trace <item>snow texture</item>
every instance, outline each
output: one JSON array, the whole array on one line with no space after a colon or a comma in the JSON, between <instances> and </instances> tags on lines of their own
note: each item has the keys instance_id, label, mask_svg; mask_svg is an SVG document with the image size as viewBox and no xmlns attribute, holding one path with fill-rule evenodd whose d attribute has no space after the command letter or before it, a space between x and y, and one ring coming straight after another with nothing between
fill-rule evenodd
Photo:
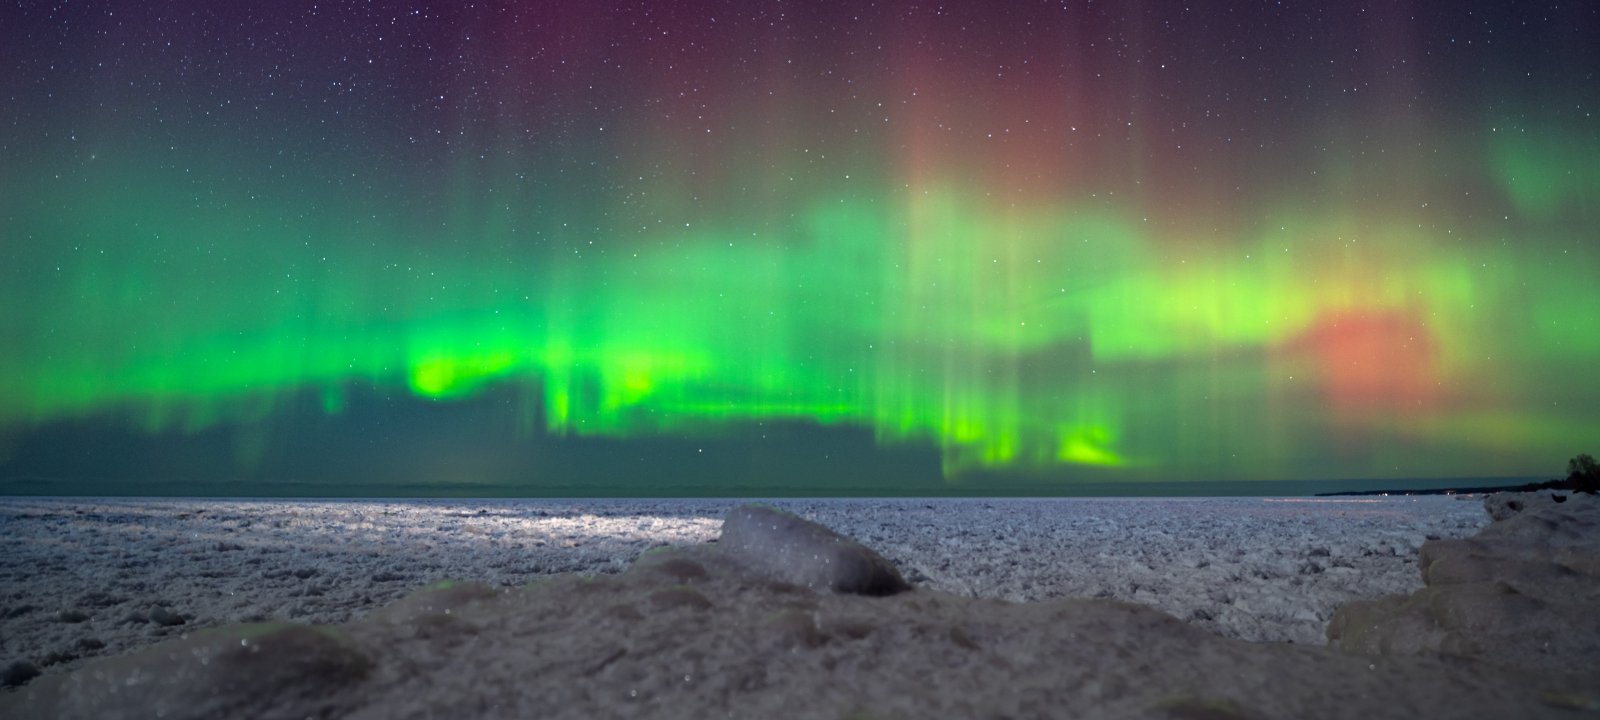
<instances>
[{"instance_id":1,"label":"snow texture","mask_svg":"<svg viewBox=\"0 0 1600 720\"><path fill-rule=\"evenodd\" d=\"M46 674L71 670L89 658L119 654L202 628L246 622L289 621L326 624L350 621L441 578L473 579L497 587L516 587L557 573L615 574L652 548L696 546L714 539L733 501L682 500L290 501L12 498L0 500L0 528L8 549L0 557L0 664L29 663ZM1470 536L1488 521L1479 503L1435 496L1335 500L1235 498L1153 499L1013 499L773 500L768 504L822 524L877 550L915 586L966 596L1022 602L1074 597L1117 599L1145 604L1227 638L1321 644L1333 610L1347 601L1408 593L1421 588L1414 555L1426 539Z\"/></svg>"},{"instance_id":2,"label":"snow texture","mask_svg":"<svg viewBox=\"0 0 1600 720\"><path fill-rule=\"evenodd\" d=\"M1410 718L1588 717L1596 707L1592 691L1490 663L1431 655L1367 656L1331 648L1225 638L1145 606L1107 599L1069 599L1016 604L923 588L877 597L847 592L830 580L812 589L773 574L795 547L855 546L829 530L772 512L738 509L731 516L774 528L774 517L792 521L781 533L730 552L722 544L749 530L736 528L715 545L698 543L646 553L619 575L557 574L517 589L476 582L434 582L352 622L318 626L274 620L195 632L198 615L160 632L172 638L133 653L95 660L73 673L53 672L0 696L0 713L9 717L111 718L304 717L398 718L591 717L1026 717L1255 718L1288 717ZM1276 519L1328 511L1326 507L1251 506ZM1023 508L1052 506L1021 501L990 504L1012 519ZM1162 510L1171 502L1099 505ZM1333 548L1318 544L1312 557L1335 558ZM1433 501L1433 511L1447 516L1456 506ZM1378 503L1376 508L1416 510L1404 504ZM1053 509L1090 507L1094 503L1068 502ZM895 504L856 503L880 510Z\"/></svg>"}]
</instances>

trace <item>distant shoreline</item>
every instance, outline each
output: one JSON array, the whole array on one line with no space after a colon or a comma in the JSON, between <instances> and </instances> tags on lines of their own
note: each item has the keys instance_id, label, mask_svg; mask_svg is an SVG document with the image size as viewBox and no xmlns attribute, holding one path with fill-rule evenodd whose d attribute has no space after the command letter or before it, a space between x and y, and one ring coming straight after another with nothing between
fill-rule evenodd
<instances>
[{"instance_id":1,"label":"distant shoreline","mask_svg":"<svg viewBox=\"0 0 1600 720\"><path fill-rule=\"evenodd\" d=\"M530 499L671 498L689 500L732 498L882 498L1304 497L1408 495L1442 495L1510 491L1539 491L1550 484L1537 477L1408 478L1335 480L1143 481L1057 481L1053 479L992 475L950 480L934 477L894 483L871 484L821 481L813 485L778 482L652 482L647 476L631 480L597 479L590 482L551 482L505 483L454 481L431 483L386 482L379 478L340 483L294 480L190 480L150 481L32 476L0 477L0 497L132 497L264 499Z\"/></svg>"},{"instance_id":2,"label":"distant shoreline","mask_svg":"<svg viewBox=\"0 0 1600 720\"><path fill-rule=\"evenodd\" d=\"M1550 480L1543 482L1512 485L1440 488L1343 491L1315 493L1319 497L1352 496L1421 495L1466 495L1487 494L1501 492L1538 492L1547 490L1594 493L1594 488L1586 488L1573 478L1566 480Z\"/></svg>"}]
</instances>

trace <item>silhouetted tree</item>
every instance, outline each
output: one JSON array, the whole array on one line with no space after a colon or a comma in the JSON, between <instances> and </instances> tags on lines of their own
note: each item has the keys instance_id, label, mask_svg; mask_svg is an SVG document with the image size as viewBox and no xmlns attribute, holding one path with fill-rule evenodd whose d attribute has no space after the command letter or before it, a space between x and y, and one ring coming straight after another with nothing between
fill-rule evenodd
<instances>
[{"instance_id":1,"label":"silhouetted tree","mask_svg":"<svg viewBox=\"0 0 1600 720\"><path fill-rule=\"evenodd\" d=\"M1567 468L1569 472L1567 482L1572 489L1592 493L1600 488L1600 466L1590 454L1580 454L1569 460Z\"/></svg>"}]
</instances>

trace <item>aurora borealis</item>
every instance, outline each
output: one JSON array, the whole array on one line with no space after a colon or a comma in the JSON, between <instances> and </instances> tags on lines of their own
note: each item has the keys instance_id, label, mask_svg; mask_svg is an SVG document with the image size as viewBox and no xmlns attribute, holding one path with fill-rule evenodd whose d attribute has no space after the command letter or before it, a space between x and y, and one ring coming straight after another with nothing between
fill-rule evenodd
<instances>
[{"instance_id":1,"label":"aurora borealis","mask_svg":"<svg viewBox=\"0 0 1600 720\"><path fill-rule=\"evenodd\" d=\"M608 472L655 476L765 473L761 461L699 469L662 463L647 447L726 452L777 433L793 446L770 456L790 467L852 448L855 457L929 449L934 463L877 462L951 485L1016 473L1048 483L1544 475L1600 440L1600 240L1594 231L1600 190L1600 10L1581 3L1086 2L501 2L53 3L23 1L0 12L0 474L117 476L117 468L198 436L228 447L217 476L274 480L295 463L332 462L382 438L383 413L405 406L430 458L522 458L484 465L478 480L514 487L587 474L570 464L542 466L517 448L603 447ZM56 463L64 437L93 446L94 466ZM339 438L310 450L299 444L312 424ZM131 438L111 449L88 441L98 432Z\"/></svg>"}]
</instances>

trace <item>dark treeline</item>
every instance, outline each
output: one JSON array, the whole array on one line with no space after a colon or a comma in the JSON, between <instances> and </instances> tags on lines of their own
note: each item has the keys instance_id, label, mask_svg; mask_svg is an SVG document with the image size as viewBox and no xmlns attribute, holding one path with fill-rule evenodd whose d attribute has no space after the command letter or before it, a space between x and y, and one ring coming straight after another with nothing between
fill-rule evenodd
<instances>
[{"instance_id":1,"label":"dark treeline","mask_svg":"<svg viewBox=\"0 0 1600 720\"><path fill-rule=\"evenodd\" d=\"M1566 479L1552 479L1545 482L1498 486L1467 486L1452 488L1443 488L1396 490L1374 490L1318 493L1319 496L1363 496L1396 494L1417 495L1479 494L1498 492L1519 492L1564 491L1596 494L1600 489L1600 465L1590 454L1579 454L1568 461Z\"/></svg>"}]
</instances>

